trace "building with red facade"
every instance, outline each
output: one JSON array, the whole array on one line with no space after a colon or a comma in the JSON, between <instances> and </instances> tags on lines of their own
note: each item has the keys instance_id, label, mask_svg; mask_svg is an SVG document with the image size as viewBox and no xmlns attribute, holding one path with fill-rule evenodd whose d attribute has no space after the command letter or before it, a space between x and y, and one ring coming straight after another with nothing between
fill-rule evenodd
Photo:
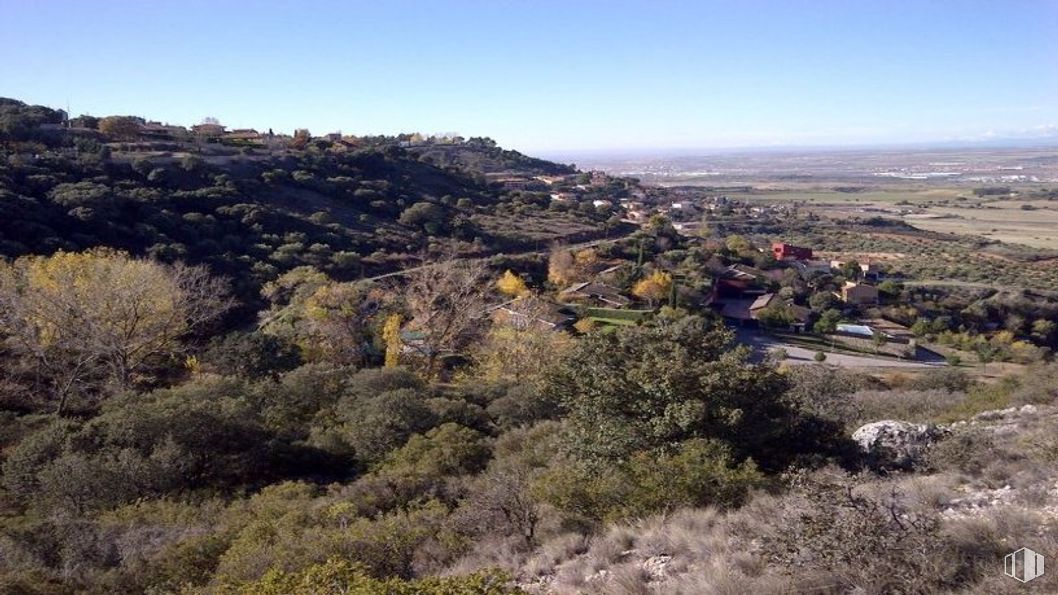
<instances>
[{"instance_id":1,"label":"building with red facade","mask_svg":"<svg viewBox=\"0 0 1058 595\"><path fill-rule=\"evenodd\" d=\"M811 248L800 247L780 242L772 243L772 248L773 254L776 260L794 259L795 260L810 260L814 256Z\"/></svg>"}]
</instances>

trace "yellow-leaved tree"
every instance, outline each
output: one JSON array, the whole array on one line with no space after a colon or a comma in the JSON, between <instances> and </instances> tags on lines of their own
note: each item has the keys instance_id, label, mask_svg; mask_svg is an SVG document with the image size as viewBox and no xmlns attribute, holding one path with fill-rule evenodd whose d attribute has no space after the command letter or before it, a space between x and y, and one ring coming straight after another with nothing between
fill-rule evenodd
<instances>
[{"instance_id":1,"label":"yellow-leaved tree","mask_svg":"<svg viewBox=\"0 0 1058 595\"><path fill-rule=\"evenodd\" d=\"M672 287L672 280L671 275L663 271L655 271L636 283L633 289L633 294L642 299L646 299L652 308L658 302L663 299L668 295Z\"/></svg>"},{"instance_id":2,"label":"yellow-leaved tree","mask_svg":"<svg viewBox=\"0 0 1058 595\"><path fill-rule=\"evenodd\" d=\"M474 352L476 378L492 381L508 381L517 384L536 386L542 389L548 366L562 359L573 346L573 338L566 332L549 328L545 325L535 323L538 316L534 311L536 300L530 298L516 301L512 307L519 310L518 320L493 325Z\"/></svg>"},{"instance_id":3,"label":"yellow-leaved tree","mask_svg":"<svg viewBox=\"0 0 1058 595\"><path fill-rule=\"evenodd\" d=\"M549 256L548 271L548 280L552 283L558 286L566 285L573 281L575 270L575 262L573 254L567 249L559 248L553 248Z\"/></svg>"},{"instance_id":4,"label":"yellow-leaved tree","mask_svg":"<svg viewBox=\"0 0 1058 595\"><path fill-rule=\"evenodd\" d=\"M62 413L72 393L97 394L105 385L115 392L127 389L150 373L151 367L182 351L182 338L213 320L233 305L225 282L209 275L205 268L166 264L132 257L121 251L97 249L79 253L58 252L50 256L25 256L10 264L0 263L0 336L25 370L31 370L39 387L46 387L54 399L56 412Z\"/></svg>"},{"instance_id":5,"label":"yellow-leaved tree","mask_svg":"<svg viewBox=\"0 0 1058 595\"><path fill-rule=\"evenodd\" d=\"M496 285L498 290L505 295L512 297L521 297L529 294L529 290L524 281L516 274L507 269L504 274L497 280Z\"/></svg>"},{"instance_id":6,"label":"yellow-leaved tree","mask_svg":"<svg viewBox=\"0 0 1058 595\"><path fill-rule=\"evenodd\" d=\"M584 280L592 275L592 270L599 264L600 260L598 253L594 248L587 248L574 252L570 249L555 246L549 255L548 272L548 280L555 285L561 286Z\"/></svg>"},{"instance_id":7,"label":"yellow-leaved tree","mask_svg":"<svg viewBox=\"0 0 1058 595\"><path fill-rule=\"evenodd\" d=\"M402 347L400 332L402 318L400 314L392 314L386 318L383 327L382 334L385 345L385 367L390 368L396 367L399 363L399 358Z\"/></svg>"}]
</instances>

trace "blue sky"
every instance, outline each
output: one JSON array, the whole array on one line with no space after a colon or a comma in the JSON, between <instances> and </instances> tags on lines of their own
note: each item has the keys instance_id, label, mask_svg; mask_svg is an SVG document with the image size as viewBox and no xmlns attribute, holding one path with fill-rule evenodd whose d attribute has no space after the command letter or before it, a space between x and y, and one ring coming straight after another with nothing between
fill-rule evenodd
<instances>
[{"instance_id":1,"label":"blue sky","mask_svg":"<svg viewBox=\"0 0 1058 595\"><path fill-rule=\"evenodd\" d=\"M187 125L213 115L229 126L353 133L444 132L492 136L503 145L537 153L591 149L656 149L877 144L1018 137L1058 137L1058 0L926 0L558 1L540 0L420 1L51 0L0 0L0 95L60 107L69 102L74 113L141 115Z\"/></svg>"}]
</instances>

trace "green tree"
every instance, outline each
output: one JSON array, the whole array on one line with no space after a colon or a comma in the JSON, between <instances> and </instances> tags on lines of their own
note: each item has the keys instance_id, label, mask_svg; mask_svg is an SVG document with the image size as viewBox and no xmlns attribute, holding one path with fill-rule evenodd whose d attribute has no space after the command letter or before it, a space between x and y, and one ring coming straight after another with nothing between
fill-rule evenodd
<instances>
[{"instance_id":1,"label":"green tree","mask_svg":"<svg viewBox=\"0 0 1058 595\"><path fill-rule=\"evenodd\" d=\"M814 331L819 334L830 334L835 332L838 324L842 318L842 314L838 311L834 309L830 309L823 312L823 313L813 326Z\"/></svg>"},{"instance_id":2,"label":"green tree","mask_svg":"<svg viewBox=\"0 0 1058 595\"><path fill-rule=\"evenodd\" d=\"M399 218L401 224L425 229L429 233L435 233L443 223L445 218L445 212L442 206L429 202L416 202L402 212Z\"/></svg>"},{"instance_id":3,"label":"green tree","mask_svg":"<svg viewBox=\"0 0 1058 595\"><path fill-rule=\"evenodd\" d=\"M1032 336L1042 343L1046 344L1051 342L1055 335L1056 328L1058 328L1058 324L1051 320L1042 318L1034 321L1032 325Z\"/></svg>"},{"instance_id":4,"label":"green tree","mask_svg":"<svg viewBox=\"0 0 1058 595\"><path fill-rule=\"evenodd\" d=\"M98 124L98 130L104 134L116 140L132 140L136 138L139 133L140 124L137 118L125 116L109 116L101 119Z\"/></svg>"},{"instance_id":5,"label":"green tree","mask_svg":"<svg viewBox=\"0 0 1058 595\"><path fill-rule=\"evenodd\" d=\"M764 466L773 467L810 448L792 411L779 399L786 386L785 379L770 366L748 364L745 348L728 349L732 334L721 326L698 317L689 316L640 327L626 327L611 333L592 333L583 339L555 373L550 386L567 410L569 452L590 463L625 460L637 451L668 448L683 441L696 438L714 439L731 446L736 460L751 456Z\"/></svg>"},{"instance_id":6,"label":"green tree","mask_svg":"<svg viewBox=\"0 0 1058 595\"><path fill-rule=\"evenodd\" d=\"M931 326L930 321L924 318L918 318L910 328L910 332L917 337L923 337L931 332Z\"/></svg>"},{"instance_id":7,"label":"green tree","mask_svg":"<svg viewBox=\"0 0 1058 595\"><path fill-rule=\"evenodd\" d=\"M841 272L846 279L855 280L862 278L863 272L861 266L856 260L850 260L841 265Z\"/></svg>"},{"instance_id":8,"label":"green tree","mask_svg":"<svg viewBox=\"0 0 1058 595\"><path fill-rule=\"evenodd\" d=\"M763 308L757 315L760 323L769 328L788 328L794 321L794 317L792 312L789 307L783 304Z\"/></svg>"},{"instance_id":9,"label":"green tree","mask_svg":"<svg viewBox=\"0 0 1058 595\"><path fill-rule=\"evenodd\" d=\"M298 367L301 363L300 351L293 345L277 337L259 332L235 332L211 342L207 350L203 353L200 361L221 374L252 378L275 376Z\"/></svg>"},{"instance_id":10,"label":"green tree","mask_svg":"<svg viewBox=\"0 0 1058 595\"><path fill-rule=\"evenodd\" d=\"M826 310L834 308L838 303L837 299L830 291L821 291L813 294L809 299L809 305L813 311L820 312L825 312Z\"/></svg>"}]
</instances>

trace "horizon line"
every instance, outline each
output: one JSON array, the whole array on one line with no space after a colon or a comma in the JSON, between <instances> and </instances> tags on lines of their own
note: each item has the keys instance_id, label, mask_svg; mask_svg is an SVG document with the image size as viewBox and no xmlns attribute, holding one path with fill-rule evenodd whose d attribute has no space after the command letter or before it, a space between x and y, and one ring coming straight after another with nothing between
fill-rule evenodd
<instances>
[{"instance_id":1,"label":"horizon line","mask_svg":"<svg viewBox=\"0 0 1058 595\"><path fill-rule=\"evenodd\" d=\"M516 149L544 158L555 158L585 156L637 156L641 157L692 156L700 154L734 154L741 153L839 151L846 152L907 149L928 150L965 149L1058 149L1058 137L1040 138L1017 138L986 140L902 141L875 143L815 144L750 145L687 147L584 148L578 149Z\"/></svg>"}]
</instances>

